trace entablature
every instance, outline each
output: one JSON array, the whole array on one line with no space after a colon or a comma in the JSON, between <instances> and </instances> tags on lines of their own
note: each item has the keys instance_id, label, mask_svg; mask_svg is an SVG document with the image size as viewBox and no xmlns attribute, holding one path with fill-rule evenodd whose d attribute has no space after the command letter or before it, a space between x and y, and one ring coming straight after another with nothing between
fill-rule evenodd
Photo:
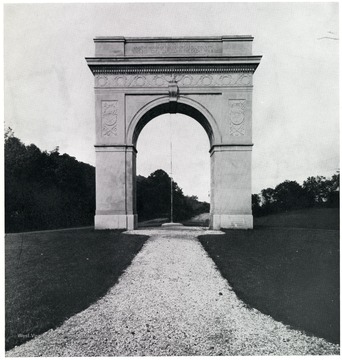
<instances>
[{"instance_id":1,"label":"entablature","mask_svg":"<svg viewBox=\"0 0 342 360\"><path fill-rule=\"evenodd\" d=\"M147 74L212 73L254 73L261 60L261 56L252 55L252 36L223 36L221 37L191 37L169 38L135 38L113 37L99 37L94 39L95 45L95 57L87 57L86 61L93 74Z\"/></svg>"}]
</instances>

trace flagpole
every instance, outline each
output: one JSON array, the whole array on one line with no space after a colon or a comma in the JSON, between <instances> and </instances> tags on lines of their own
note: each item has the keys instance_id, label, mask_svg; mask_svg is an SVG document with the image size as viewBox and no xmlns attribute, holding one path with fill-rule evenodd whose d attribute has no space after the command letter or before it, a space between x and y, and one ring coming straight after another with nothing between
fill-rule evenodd
<instances>
[{"instance_id":1,"label":"flagpole","mask_svg":"<svg viewBox=\"0 0 342 360\"><path fill-rule=\"evenodd\" d=\"M171 205L170 214L170 222L173 223L173 186L172 163L172 129L171 112L169 117L170 129L170 186L171 184L170 192L171 198L170 207Z\"/></svg>"}]
</instances>

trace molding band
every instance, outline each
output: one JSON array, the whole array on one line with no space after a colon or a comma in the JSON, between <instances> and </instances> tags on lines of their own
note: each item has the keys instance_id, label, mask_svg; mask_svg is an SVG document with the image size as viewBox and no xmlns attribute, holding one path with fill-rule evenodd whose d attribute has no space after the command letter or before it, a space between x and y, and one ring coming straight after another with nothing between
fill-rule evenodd
<instances>
[{"instance_id":1,"label":"molding band","mask_svg":"<svg viewBox=\"0 0 342 360\"><path fill-rule=\"evenodd\" d=\"M133 145L108 145L105 144L101 145L94 145L96 153L97 152L114 152L131 151L135 153L135 154L138 152L135 146Z\"/></svg>"},{"instance_id":2,"label":"molding band","mask_svg":"<svg viewBox=\"0 0 342 360\"><path fill-rule=\"evenodd\" d=\"M133 66L109 65L101 65L99 64L95 65L89 64L90 69L94 75L99 74L169 74L204 73L208 74L213 73L254 73L258 65L259 64L249 64L221 65L199 65L179 66L171 64L166 64L162 66L154 65L156 66L146 65Z\"/></svg>"},{"instance_id":3,"label":"molding band","mask_svg":"<svg viewBox=\"0 0 342 360\"><path fill-rule=\"evenodd\" d=\"M213 145L212 145L209 151L209 152L211 155L215 152L234 151L252 151L253 144L215 144Z\"/></svg>"}]
</instances>

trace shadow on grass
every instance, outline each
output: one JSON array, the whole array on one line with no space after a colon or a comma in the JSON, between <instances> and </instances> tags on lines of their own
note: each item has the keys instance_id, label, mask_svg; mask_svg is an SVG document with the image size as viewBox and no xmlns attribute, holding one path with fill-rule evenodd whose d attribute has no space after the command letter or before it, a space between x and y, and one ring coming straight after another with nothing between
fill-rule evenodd
<instances>
[{"instance_id":1,"label":"shadow on grass","mask_svg":"<svg viewBox=\"0 0 342 360\"><path fill-rule=\"evenodd\" d=\"M119 277L128 266L139 251L148 237L124 234L119 231L97 231L87 229L81 230L26 234L6 235L5 244L5 257L6 351L33 338L37 335L60 325L71 316L85 309L105 294L117 281Z\"/></svg>"},{"instance_id":2,"label":"shadow on grass","mask_svg":"<svg viewBox=\"0 0 342 360\"><path fill-rule=\"evenodd\" d=\"M200 241L214 262L221 273L229 282L240 299L250 306L270 315L276 320L311 334L324 338L333 343L339 343L340 339L339 321L340 317L339 310L339 231L332 231L305 229L281 229L261 227L252 230L227 230L225 235L218 236L208 235L200 237Z\"/></svg>"}]
</instances>

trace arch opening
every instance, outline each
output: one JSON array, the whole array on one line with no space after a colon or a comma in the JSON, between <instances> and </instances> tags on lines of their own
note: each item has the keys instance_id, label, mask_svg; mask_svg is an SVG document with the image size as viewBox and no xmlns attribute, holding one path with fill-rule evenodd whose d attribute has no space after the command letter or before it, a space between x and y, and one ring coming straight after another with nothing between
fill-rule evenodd
<instances>
[{"instance_id":1,"label":"arch opening","mask_svg":"<svg viewBox=\"0 0 342 360\"><path fill-rule=\"evenodd\" d=\"M183 193L177 192L173 209L176 220L182 222L202 213L210 213L210 172L209 139L202 126L191 117L179 113L171 115L166 114L153 118L144 128L139 135L137 143L136 175L136 206L139 222L156 218L165 218L166 213L168 218L171 212L170 205L170 177L178 185L177 190L181 189ZM206 225L210 215L200 216L201 221L198 225ZM170 143L172 139L172 175L171 172L171 150ZM168 176L168 182L163 176ZM146 177L150 177L149 182ZM152 203L156 206L151 207Z\"/></svg>"}]
</instances>

